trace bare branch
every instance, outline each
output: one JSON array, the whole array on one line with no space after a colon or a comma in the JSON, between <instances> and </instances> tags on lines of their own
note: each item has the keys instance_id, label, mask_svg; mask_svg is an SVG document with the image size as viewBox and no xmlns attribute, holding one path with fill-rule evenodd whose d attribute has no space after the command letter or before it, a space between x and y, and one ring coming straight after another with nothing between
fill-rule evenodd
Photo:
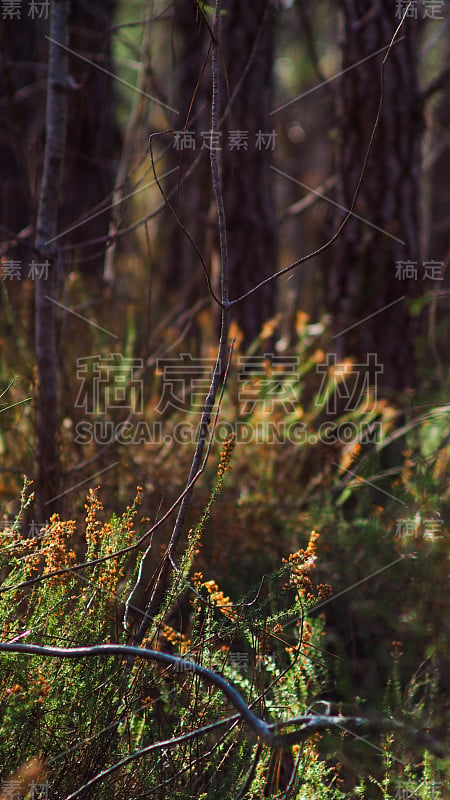
<instances>
[{"instance_id":1,"label":"bare branch","mask_svg":"<svg viewBox=\"0 0 450 800\"><path fill-rule=\"evenodd\" d=\"M151 649L115 644L98 645L74 648L48 647L34 644L0 643L0 652L19 653L42 657L79 659L87 657L120 655L129 659L140 658L156 663L174 667L177 671L192 672L209 684L217 687L236 709L244 721L262 743L277 749L287 749L296 744L323 730L342 729L355 729L359 732L371 731L381 733L392 731L399 731L417 746L425 747L441 759L450 755L450 749L429 733L406 725L391 718L310 714L274 723L267 723L252 712L238 691L220 675L194 662ZM297 729L291 733L279 734L274 731L293 726ZM227 719L219 724L232 721Z\"/></svg>"},{"instance_id":2,"label":"bare branch","mask_svg":"<svg viewBox=\"0 0 450 800\"><path fill-rule=\"evenodd\" d=\"M204 405L200 423L197 443L188 479L188 487L192 484L193 478L198 471L203 454L216 396L224 370L226 358L230 320L228 285L228 252L226 227L219 156L215 148L211 146L210 156L212 177L217 209L220 247L221 279L221 327L218 351L210 387ZM135 644L141 644L151 620L160 609L163 593L166 586L171 564L174 560L177 546L181 535L184 518L190 502L192 492L190 487L185 492L165 555L161 564L144 618L134 640ZM212 47L212 98L211 121L211 143L213 144L219 125L219 69L220 11L220 0L217 1L216 6ZM137 588L141 589L150 554L147 550L141 562L138 581L130 597L134 595Z\"/></svg>"}]
</instances>

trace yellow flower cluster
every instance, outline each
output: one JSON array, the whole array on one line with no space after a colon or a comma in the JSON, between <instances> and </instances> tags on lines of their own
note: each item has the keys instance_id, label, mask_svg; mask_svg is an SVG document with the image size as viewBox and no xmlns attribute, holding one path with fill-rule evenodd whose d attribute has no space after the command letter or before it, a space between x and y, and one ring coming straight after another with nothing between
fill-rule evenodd
<instances>
[{"instance_id":1,"label":"yellow flower cluster","mask_svg":"<svg viewBox=\"0 0 450 800\"><path fill-rule=\"evenodd\" d=\"M202 584L207 590L210 593L213 604L228 618L233 621L236 621L237 615L233 608L232 602L228 596L224 596L223 592L219 590L217 584L212 580L205 582Z\"/></svg>"},{"instance_id":2,"label":"yellow flower cluster","mask_svg":"<svg viewBox=\"0 0 450 800\"><path fill-rule=\"evenodd\" d=\"M289 563L291 568L289 584L294 587L304 596L307 590L312 591L312 585L310 575L311 571L314 567L316 558L316 544L319 534L313 530L310 535L309 542L306 549L300 549L294 553L290 554L287 560L283 559L284 563Z\"/></svg>"},{"instance_id":3,"label":"yellow flower cluster","mask_svg":"<svg viewBox=\"0 0 450 800\"><path fill-rule=\"evenodd\" d=\"M160 627L161 633L167 641L179 650L182 655L186 653L190 649L191 643L189 639L180 632L176 631L170 626L162 623Z\"/></svg>"},{"instance_id":4,"label":"yellow flower cluster","mask_svg":"<svg viewBox=\"0 0 450 800\"><path fill-rule=\"evenodd\" d=\"M46 531L42 550L45 560L44 574L52 572L59 569L70 568L76 560L75 552L68 546L68 539L75 534L76 524L75 520L62 521L58 515L54 514L50 519L50 523ZM68 579L69 572L66 575L58 576L49 579L50 586Z\"/></svg>"},{"instance_id":5,"label":"yellow flower cluster","mask_svg":"<svg viewBox=\"0 0 450 800\"><path fill-rule=\"evenodd\" d=\"M236 435L233 433L224 439L218 468L218 476L220 480L224 475L230 468L230 461L232 453L236 443Z\"/></svg>"},{"instance_id":6,"label":"yellow flower cluster","mask_svg":"<svg viewBox=\"0 0 450 800\"><path fill-rule=\"evenodd\" d=\"M99 485L95 489L91 488L89 489L85 506L87 512L85 520L85 534L88 547L88 552L90 557L95 553L101 539L100 533L101 531L102 525L100 521L97 517L98 512L103 510L103 506L98 497Z\"/></svg>"}]
</instances>

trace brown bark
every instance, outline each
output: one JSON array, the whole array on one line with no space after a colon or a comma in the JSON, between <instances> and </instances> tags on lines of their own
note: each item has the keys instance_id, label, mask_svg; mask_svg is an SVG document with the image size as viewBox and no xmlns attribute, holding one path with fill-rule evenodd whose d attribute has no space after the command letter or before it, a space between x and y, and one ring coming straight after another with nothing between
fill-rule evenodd
<instances>
[{"instance_id":1,"label":"brown bark","mask_svg":"<svg viewBox=\"0 0 450 800\"><path fill-rule=\"evenodd\" d=\"M55 309L54 301L57 290L57 270L61 266L55 254L53 240L57 231L60 187L65 153L67 121L67 56L64 48L68 42L68 18L69 4L67 0L55 0L51 8L46 117L46 140L42 181L37 219L36 248L41 258L49 261L48 277L36 280L35 327L36 358L38 375L36 513L38 523L44 523L49 516L57 510L61 476L57 443L58 417L58 402Z\"/></svg>"},{"instance_id":2,"label":"brown bark","mask_svg":"<svg viewBox=\"0 0 450 800\"><path fill-rule=\"evenodd\" d=\"M169 154L170 167L178 170L167 182L168 190L180 187L171 202L177 215L208 262L208 242L211 238L209 215L212 199L209 154L207 150L202 148L202 133L210 128L210 67L207 51L208 34L205 24L194 3L189 0L183 0L176 4L174 11L174 46L175 52L174 79L176 88L174 102L179 112L175 125L175 134ZM207 287L198 255L191 243L170 213L165 234L168 240L168 266L162 278L164 292L173 298L182 292L185 307L190 308L200 296L207 296ZM182 137L183 132L192 134L193 148L186 147ZM197 159L198 161L192 176L180 185L180 181Z\"/></svg>"},{"instance_id":3,"label":"brown bark","mask_svg":"<svg viewBox=\"0 0 450 800\"><path fill-rule=\"evenodd\" d=\"M328 275L328 306L333 316L337 358L353 355L359 363L366 363L367 353L377 353L384 370L381 381L385 389L400 390L415 384L414 338L417 333L417 322L410 313L407 300L419 293L422 288L418 280L396 278L396 263L403 261L420 262L419 237L419 179L422 114L417 82L417 20L407 19L401 31L402 40L392 46L385 68L384 97L380 120L355 212L360 218L351 219L336 243ZM375 52L388 45L398 24L391 0L383 0L375 5L369 0L342 0L342 68L346 69L369 56L373 56L341 77L338 92L338 118L339 140L337 160L339 176L336 200L345 210L350 208L375 119L381 91L380 78L381 62L387 50L374 57ZM337 211L334 221L335 227L342 220L345 211Z\"/></svg>"},{"instance_id":4,"label":"brown bark","mask_svg":"<svg viewBox=\"0 0 450 800\"><path fill-rule=\"evenodd\" d=\"M223 56L226 67L228 85L224 89L222 96L224 102L228 99L231 104L222 128L224 201L228 235L230 267L230 300L236 299L276 271L276 227L273 192L273 174L270 168L276 139L272 143L267 137L258 147L258 137L262 133L269 137L275 126L270 113L272 108L274 4L268 0L257 0L251 3L242 3L237 0L229 0L223 5L226 12L223 17ZM244 334L244 340L247 345L258 335L264 322L273 316L275 309L276 286L273 281L233 308L234 317ZM230 148L230 131L245 131L248 136L248 148Z\"/></svg>"},{"instance_id":5,"label":"brown bark","mask_svg":"<svg viewBox=\"0 0 450 800\"><path fill-rule=\"evenodd\" d=\"M119 129L114 114L115 102L113 77L96 68L95 63L112 73L111 37L104 32L112 25L116 6L115 0L100 0L96 3L80 2L71 4L68 47L75 52L67 54L69 67L67 145L62 188L59 227L61 231L72 226L106 198L105 207L113 188L121 144ZM0 52L1 58L0 81L0 157L3 178L0 195L0 216L5 227L14 234L34 223L37 203L37 188L40 184L45 135L45 105L48 20L30 18L23 7L21 20L0 20ZM106 235L108 231L110 210L79 227L60 242L73 244L75 250L79 243ZM79 266L85 275L102 276L104 245L98 244L80 249L76 256L81 259ZM27 277L29 263L32 257L29 247L11 246L7 257L22 260L22 278ZM7 233L2 231L2 240L8 239Z\"/></svg>"}]
</instances>

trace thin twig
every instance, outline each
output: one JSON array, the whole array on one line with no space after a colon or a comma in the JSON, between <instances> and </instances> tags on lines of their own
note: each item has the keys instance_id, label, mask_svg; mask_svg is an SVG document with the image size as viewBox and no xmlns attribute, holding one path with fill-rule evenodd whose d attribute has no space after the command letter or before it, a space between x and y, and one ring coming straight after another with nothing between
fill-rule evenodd
<instances>
[{"instance_id":1,"label":"thin twig","mask_svg":"<svg viewBox=\"0 0 450 800\"><path fill-rule=\"evenodd\" d=\"M278 749L288 749L294 744L298 744L320 731L337 728L341 730L354 727L359 731L371 730L375 732L400 731L412 742L428 749L440 758L450 756L450 750L440 741L425 731L411 727L392 718L310 714L274 723L268 723L253 713L238 691L220 675L196 663L158 651L145 648L114 644L108 644L74 648L65 648L49 647L34 644L0 643L0 652L20 653L41 657L78 659L88 657L116 655L131 658L142 658L148 661L174 667L176 671L191 672L219 689L239 713L241 717L262 743ZM295 725L298 729L290 733L279 734L274 731Z\"/></svg>"},{"instance_id":2,"label":"thin twig","mask_svg":"<svg viewBox=\"0 0 450 800\"><path fill-rule=\"evenodd\" d=\"M196 447L188 479L189 489L186 489L163 561L159 570L145 615L134 639L135 644L141 644L151 620L159 610L170 570L182 531L184 520L192 495L191 485L193 477L198 471L202 458L217 392L223 375L226 358L230 320L228 280L228 251L226 226L219 156L214 146L215 135L218 130L220 93L219 74L220 0L218 0L216 7L212 48L212 98L211 121L211 149L210 153L212 177L217 209L220 250L221 280L221 327L218 351L210 387L203 408ZM148 550L141 562L138 584L144 574L145 567L150 555ZM136 585L130 597L135 595Z\"/></svg>"}]
</instances>

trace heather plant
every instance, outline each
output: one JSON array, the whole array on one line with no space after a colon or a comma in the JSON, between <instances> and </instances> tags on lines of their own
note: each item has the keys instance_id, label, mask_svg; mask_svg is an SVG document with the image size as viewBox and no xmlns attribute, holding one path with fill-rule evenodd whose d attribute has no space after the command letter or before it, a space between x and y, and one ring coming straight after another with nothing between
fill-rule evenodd
<instances>
[{"instance_id":1,"label":"heather plant","mask_svg":"<svg viewBox=\"0 0 450 800\"><path fill-rule=\"evenodd\" d=\"M339 762L326 762L320 732L282 753L256 742L237 714L230 719L230 707L220 690L206 684L188 669L169 669L136 662L128 674L121 658L100 658L72 661L1 653L1 754L5 777L31 757L45 766L50 796L62 797L93 779L96 783L83 794L98 798L150 795L199 798L232 797L245 785L249 797L274 797L291 789L293 797L334 800L344 796ZM165 613L155 619L142 645L180 656L215 671L237 688L250 707L277 725L322 711L329 675L325 649L324 616L309 613L330 597L331 587L313 583L320 536L311 532L307 544L285 558L279 568L237 602L223 592L216 581L198 571L196 562L214 503L218 502L231 462L234 439L224 443L213 490L196 527L190 531L180 569L166 597ZM90 490L87 497L83 550L75 555L75 521L63 522L55 515L33 540L21 538L20 520L2 532L2 568L12 592L1 592L2 641L27 641L75 646L127 641L122 625L123 600L134 577L129 571L128 554L116 555L136 539L140 489L133 502L122 515L105 522L98 490ZM386 759L384 783L378 784L376 779L354 786L354 797L399 796L391 793L412 783L409 776L398 779L398 758ZM386 696L387 711L399 714L402 701L396 660ZM430 791L442 774L429 754L421 771L419 760L414 775L422 775ZM158 743L180 736L180 745L162 751ZM209 731L182 743L184 735L209 725ZM420 722L428 702L415 709L410 721ZM402 750L401 736L386 740L391 749ZM227 731L214 728L223 717L230 720ZM79 561L93 562L93 567L73 571ZM22 511L29 501L26 483L22 497ZM98 773L110 769L112 774L98 781Z\"/></svg>"},{"instance_id":2,"label":"heather plant","mask_svg":"<svg viewBox=\"0 0 450 800\"><path fill-rule=\"evenodd\" d=\"M357 154L354 194L329 241L283 268L258 284L236 286L234 228L226 195L237 188L226 167L227 153L209 148L217 221L212 269L174 207L175 194L158 174L159 120L149 140L154 186L202 261L209 297L166 324L149 314L168 284L154 276L153 261L164 263L164 254L151 252L152 227L145 203L149 299L156 286L156 302L142 303L142 334L133 313L111 313L110 293L121 289L123 265L112 265L125 218L111 225L105 245L106 307L95 323L78 312L97 302L68 275L62 297L55 278L72 259L62 255L56 199L64 162L51 155L64 149L66 65L58 35L49 36L48 105L62 125L48 124L34 248L49 260L49 283L35 283L35 359L28 358L23 332L8 359L23 362L27 391L14 388L13 406L32 393L35 400L2 440L14 454L8 469L36 468L36 510L41 522L48 506L57 511L28 538L23 535L32 496L26 481L16 519L9 503L0 537L0 754L4 778L19 775L21 795L31 792L24 772L47 777L50 797L136 798L146 796L185 798L294 797L300 800L356 796L386 798L421 789L429 800L443 774L445 719L438 704L447 650L441 588L445 586L448 443L447 407L428 408L426 416L416 416L404 398L389 403L370 386L353 403L354 361L329 359L324 352L325 320L314 324L300 311L292 333L282 319L269 321L248 351L238 353L236 318L242 323L264 286L327 251L354 222L359 194L362 202L388 105L383 73L402 26L397 24L381 66L381 94L365 154ZM190 322L210 328L203 355L211 356L215 313L201 314L212 297L221 323L211 380L199 407L158 410L155 393L161 359L186 344ZM221 78L225 49L220 30L221 8L217 3L211 35L211 146L221 129L226 91L235 113L240 94ZM105 487L88 490L84 516L58 504L61 497L80 498L78 474L109 455ZM136 140L127 135L111 208L121 205L128 179L145 178L148 166L132 163ZM99 375L107 396L116 399L108 364L120 360L118 403L104 408L95 390ZM123 514L117 512L140 470L144 486ZM144 131L145 107L134 101L129 133ZM52 6L51 25L69 35L62 3ZM81 362L87 396L75 395L72 377ZM78 437L83 405L97 436ZM149 97L151 70L141 71L139 98ZM148 440L145 422L160 422L158 441ZM5 292L6 329L17 322ZM168 544L161 524L173 515L175 520ZM253 53L239 80L241 90L251 75ZM217 431L227 430L217 465ZM215 215L201 212L201 226L209 229ZM141 364L127 373L121 355ZM188 422L188 442L179 440L179 426ZM72 325L93 322L79 338ZM126 428L144 437L118 440ZM389 300L386 281L378 286L378 296ZM396 330L396 344L405 357L405 342ZM140 51L148 64L147 33ZM200 2L196 11L210 13L214 9ZM177 198L189 171L178 179ZM240 356L250 366L243 377ZM150 510L155 523L146 531ZM137 518L145 497L144 519ZM138 269L141 288L148 283ZM385 358L392 365L390 342Z\"/></svg>"},{"instance_id":3,"label":"heather plant","mask_svg":"<svg viewBox=\"0 0 450 800\"><path fill-rule=\"evenodd\" d=\"M73 662L3 653L1 657L1 755L5 777L28 759L38 757L45 766L51 796L61 797L103 769L173 731L180 734L230 712L220 691L208 689L192 673L145 668L138 662L124 681L124 668L119 659L99 659ZM216 483L198 524L189 537L178 580L172 583L167 610L175 609L186 592L190 594L191 617L186 630L168 625L161 614L144 642L176 653L215 668L239 689L248 702L257 702L261 712L276 719L281 705L288 715L305 713L309 699L317 689L319 672L308 656L313 640L320 641L320 627L303 621L306 590L312 588L309 575L314 563L315 535L306 551L294 554L272 578L262 601L234 603L211 581L192 568L205 525L229 467L234 440L225 443L218 466ZM136 517L141 499L139 489L132 505L120 516L104 522L98 488L87 495L83 550L76 556L74 548L80 537L75 521L62 521L55 514L34 538L23 538L20 531L20 513L15 523L2 531L1 566L6 576L1 597L2 641L31 641L49 645L76 646L127 640L121 622L124 595L133 576L125 577L127 555L116 555L136 538ZM115 778L114 797L168 783L171 787L171 796L202 796L202 787L212 782L223 787L230 797L245 775L250 756L258 763L252 794L267 783L270 747L262 754L235 719L230 735L222 737L204 753L197 744L189 753L172 751L169 761L159 756L154 770L149 772L136 760ZM247 676L233 658L236 645L254 661ZM187 760L202 767L188 767L189 795L178 787ZM283 622L300 614L302 618L293 627L288 640L283 639ZM302 753L302 770L307 774L308 759L325 776L327 768ZM111 796L112 789L109 783L95 787L95 797ZM293 595L292 604L280 609L279 599L287 591ZM21 514L31 500L25 482ZM80 560L93 564L89 569L74 570ZM315 752L312 743L306 752Z\"/></svg>"}]
</instances>

